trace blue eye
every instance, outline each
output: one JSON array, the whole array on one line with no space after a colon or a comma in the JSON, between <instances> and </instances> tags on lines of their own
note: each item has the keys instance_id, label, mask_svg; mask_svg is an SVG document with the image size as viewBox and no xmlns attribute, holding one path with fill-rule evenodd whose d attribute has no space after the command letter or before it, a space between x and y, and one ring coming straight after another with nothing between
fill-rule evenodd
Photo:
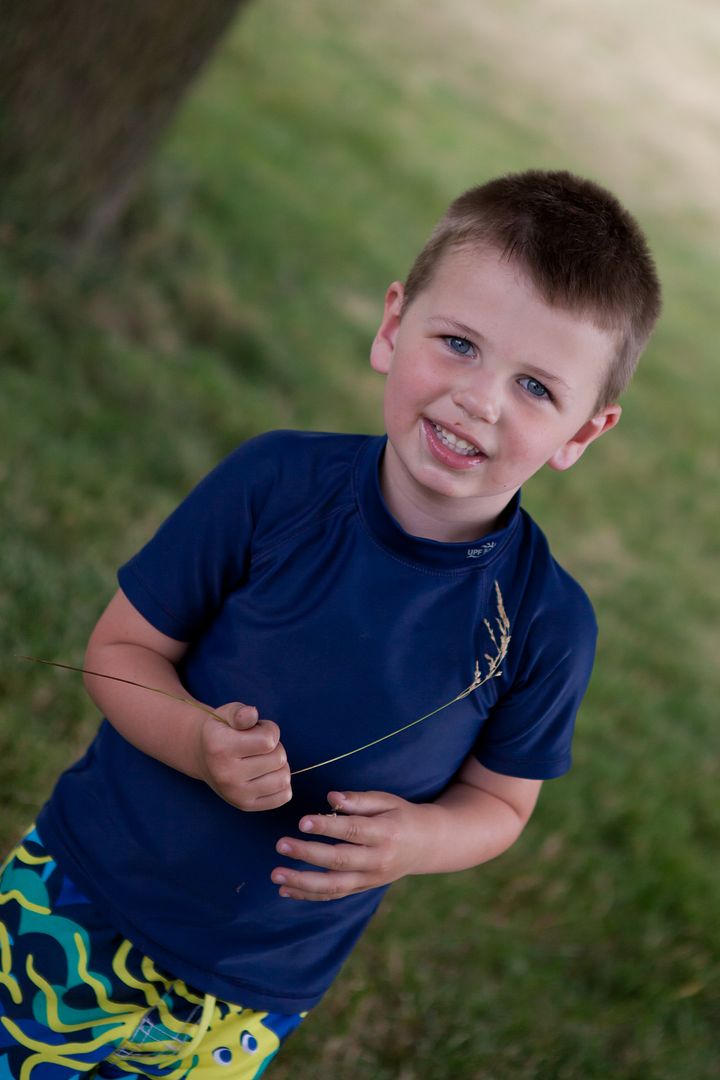
<instances>
[{"instance_id":1,"label":"blue eye","mask_svg":"<svg viewBox=\"0 0 720 1080\"><path fill-rule=\"evenodd\" d=\"M471 355L473 348L471 342L464 338L456 336L445 336L443 339L452 351L464 356Z\"/></svg>"},{"instance_id":2,"label":"blue eye","mask_svg":"<svg viewBox=\"0 0 720 1080\"><path fill-rule=\"evenodd\" d=\"M215 1049L212 1053L213 1060L218 1064L225 1066L232 1064L232 1053L230 1049L226 1047L220 1047Z\"/></svg>"},{"instance_id":3,"label":"blue eye","mask_svg":"<svg viewBox=\"0 0 720 1080\"><path fill-rule=\"evenodd\" d=\"M541 399L544 398L550 398L549 392L545 386L537 380L531 377L525 377L519 380L521 385L533 396Z\"/></svg>"}]
</instances>

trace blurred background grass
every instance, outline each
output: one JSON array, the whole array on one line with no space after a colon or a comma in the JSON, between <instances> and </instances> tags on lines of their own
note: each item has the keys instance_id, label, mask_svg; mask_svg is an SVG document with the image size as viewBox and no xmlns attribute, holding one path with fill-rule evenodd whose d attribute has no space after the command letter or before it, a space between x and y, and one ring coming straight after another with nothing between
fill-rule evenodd
<instances>
[{"instance_id":1,"label":"blurred background grass","mask_svg":"<svg viewBox=\"0 0 720 1080\"><path fill-rule=\"evenodd\" d=\"M2 848L32 819L60 768L81 752L99 722L77 679L15 660L25 652L78 664L94 621L114 589L114 573L196 480L239 440L272 426L379 431L381 387L366 362L386 283L402 275L443 207L461 189L498 173L531 166L571 168L611 186L640 218L656 252L666 292L666 315L625 402L623 425L568 474L539 475L524 493L561 560L588 587L602 630L596 673L580 719L574 772L547 787L524 838L499 862L453 877L410 880L397 886L337 984L273 1069L277 1080L333 1075L361 1080L531 1080L717 1078L719 931L718 686L717 333L720 22L711 2L589 5L562 0L431 4L428 0L306 1L257 0L239 20L166 138L119 244L85 266L71 266L55 252L0 229L0 410L3 541L0 557L0 784Z\"/></svg>"}]
</instances>

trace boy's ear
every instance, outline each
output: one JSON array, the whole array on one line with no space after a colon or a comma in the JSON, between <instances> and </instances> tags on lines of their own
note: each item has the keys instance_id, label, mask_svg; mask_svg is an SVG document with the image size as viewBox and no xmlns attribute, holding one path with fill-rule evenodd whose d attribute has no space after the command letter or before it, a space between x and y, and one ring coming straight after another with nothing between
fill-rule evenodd
<instances>
[{"instance_id":1,"label":"boy's ear","mask_svg":"<svg viewBox=\"0 0 720 1080\"><path fill-rule=\"evenodd\" d=\"M551 468L561 471L568 469L579 459L590 444L602 435L617 425L621 415L621 405L613 404L606 407L590 419L579 429L577 433L554 453L547 463Z\"/></svg>"},{"instance_id":2,"label":"boy's ear","mask_svg":"<svg viewBox=\"0 0 720 1080\"><path fill-rule=\"evenodd\" d=\"M388 287L385 297L383 317L371 347L370 354L370 361L373 369L383 374L388 374L390 368L395 346L395 342L400 325L400 318L404 296L404 285L397 280Z\"/></svg>"}]
</instances>

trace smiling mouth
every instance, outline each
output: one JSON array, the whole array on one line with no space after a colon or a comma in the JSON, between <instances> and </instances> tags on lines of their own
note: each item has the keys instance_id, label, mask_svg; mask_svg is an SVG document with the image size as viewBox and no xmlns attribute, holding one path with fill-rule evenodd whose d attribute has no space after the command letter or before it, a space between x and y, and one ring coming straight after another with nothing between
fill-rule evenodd
<instances>
[{"instance_id":1,"label":"smiling mouth","mask_svg":"<svg viewBox=\"0 0 720 1080\"><path fill-rule=\"evenodd\" d=\"M446 430L440 425L430 420L432 427L438 438L444 445L458 454L465 457L475 457L479 456L483 453L478 447Z\"/></svg>"}]
</instances>

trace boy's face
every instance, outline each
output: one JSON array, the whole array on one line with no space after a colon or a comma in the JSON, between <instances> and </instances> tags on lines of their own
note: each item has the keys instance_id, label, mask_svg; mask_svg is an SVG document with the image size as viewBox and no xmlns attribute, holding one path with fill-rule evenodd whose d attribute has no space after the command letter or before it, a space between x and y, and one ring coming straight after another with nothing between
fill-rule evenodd
<instances>
[{"instance_id":1,"label":"boy's face","mask_svg":"<svg viewBox=\"0 0 720 1080\"><path fill-rule=\"evenodd\" d=\"M455 524L442 539L473 539L492 527L516 490L545 463L557 469L570 468L592 441L615 425L621 412L617 404L593 411L613 349L612 337L583 318L547 304L520 271L493 250L467 247L445 253L429 285L417 295L400 320L404 286L397 281L388 288L383 319L371 350L371 365L386 376L385 415L388 444L383 464L383 490L389 506L406 530L429 536L427 521L447 519Z\"/></svg>"}]
</instances>

